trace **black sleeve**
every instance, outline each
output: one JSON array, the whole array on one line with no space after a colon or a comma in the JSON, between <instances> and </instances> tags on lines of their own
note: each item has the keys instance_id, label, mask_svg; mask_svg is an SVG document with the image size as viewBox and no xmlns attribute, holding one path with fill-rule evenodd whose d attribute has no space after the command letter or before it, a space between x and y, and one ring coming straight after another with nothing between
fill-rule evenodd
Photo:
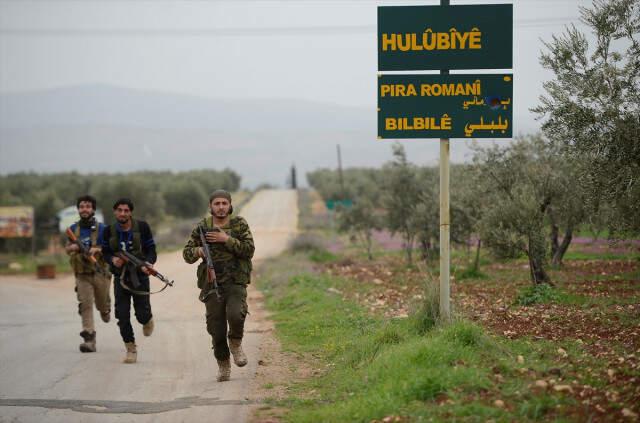
<instances>
[{"instance_id":1,"label":"black sleeve","mask_svg":"<svg viewBox=\"0 0 640 423\"><path fill-rule=\"evenodd\" d=\"M110 226L106 226L103 232L102 243L101 248L102 246L102 251L103 257L106 262L111 265L114 252L112 251L109 243L111 235L110 234L111 230Z\"/></svg>"},{"instance_id":2,"label":"black sleeve","mask_svg":"<svg viewBox=\"0 0 640 423\"><path fill-rule=\"evenodd\" d=\"M140 230L141 238L141 243L142 251L146 261L153 264L157 261L157 257L156 248L151 229L147 222L143 221L139 221Z\"/></svg>"}]
</instances>

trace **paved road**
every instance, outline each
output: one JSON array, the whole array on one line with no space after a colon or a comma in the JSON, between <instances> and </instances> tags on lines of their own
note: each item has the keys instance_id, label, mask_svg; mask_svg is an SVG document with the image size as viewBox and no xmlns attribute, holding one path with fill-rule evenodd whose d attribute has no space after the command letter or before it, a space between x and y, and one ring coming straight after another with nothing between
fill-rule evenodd
<instances>
[{"instance_id":1,"label":"paved road","mask_svg":"<svg viewBox=\"0 0 640 423\"><path fill-rule=\"evenodd\" d=\"M263 320L257 292L250 290L250 315L247 322L244 345L250 363L242 369L233 366L231 381L224 383L214 382L217 369L204 323L204 307L197 299L198 291L195 285L195 266L185 265L179 252L163 254L159 257L158 269L176 280L175 286L151 298L156 328L151 338L143 338L140 324L134 323L139 352L137 365L121 364L124 348L115 322L102 323L97 315L97 353L83 354L78 351L80 324L71 275L48 281L24 277L0 277L0 422L227 422L240 422L246 419L248 411L248 389L256 371ZM279 190L266 190L258 193L241 211L254 232L257 262L281 253L295 232L297 224L297 203L295 191Z\"/></svg>"}]
</instances>

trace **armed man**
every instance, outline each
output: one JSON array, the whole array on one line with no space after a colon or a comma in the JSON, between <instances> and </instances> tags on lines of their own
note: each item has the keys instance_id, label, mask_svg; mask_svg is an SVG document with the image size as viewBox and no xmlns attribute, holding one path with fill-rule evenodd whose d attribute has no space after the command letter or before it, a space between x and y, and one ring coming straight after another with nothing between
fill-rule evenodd
<instances>
[{"instance_id":1,"label":"armed man","mask_svg":"<svg viewBox=\"0 0 640 423\"><path fill-rule=\"evenodd\" d=\"M252 235L246 220L239 216L232 217L233 210L230 193L224 190L217 190L210 195L209 204L211 216L205 218L196 226L183 250L184 260L190 264L194 263L200 258L204 259L197 267L198 286L201 290L200 300L205 303L207 331L211 335L214 354L219 367L217 378L219 382L230 380L230 355L233 355L234 363L239 367L247 365L247 359L242 349L242 343L245 319L248 312L246 287L250 282L252 267L251 261L255 249Z\"/></svg>"},{"instance_id":2,"label":"armed man","mask_svg":"<svg viewBox=\"0 0 640 423\"><path fill-rule=\"evenodd\" d=\"M76 280L76 290L78 302L78 312L81 316L82 328L80 335L84 341L78 346L82 353L96 352L96 335L93 312L94 304L104 322L110 322L111 299L109 293L111 278L101 252L101 246L105 225L96 221L95 214L97 203L95 198L89 195L85 195L78 198L76 204L80 220L70 226L67 230L68 242L65 248L70 257L70 261Z\"/></svg>"},{"instance_id":3,"label":"armed man","mask_svg":"<svg viewBox=\"0 0 640 423\"><path fill-rule=\"evenodd\" d=\"M115 316L118 321L121 336L125 344L126 352L124 363L135 363L137 359L137 348L134 334L130 319L130 311L132 298L137 321L143 325L143 335L148 336L152 335L154 324L149 295L150 289L149 275L153 270L152 264L156 262L157 258L155 244L150 227L147 222L131 218L134 206L131 200L126 198L121 198L115 202L113 208L116 220L114 224L105 228L103 239L102 248L105 260L111 265L111 270L114 275ZM123 251L127 251L146 264L138 268L125 258Z\"/></svg>"}]
</instances>

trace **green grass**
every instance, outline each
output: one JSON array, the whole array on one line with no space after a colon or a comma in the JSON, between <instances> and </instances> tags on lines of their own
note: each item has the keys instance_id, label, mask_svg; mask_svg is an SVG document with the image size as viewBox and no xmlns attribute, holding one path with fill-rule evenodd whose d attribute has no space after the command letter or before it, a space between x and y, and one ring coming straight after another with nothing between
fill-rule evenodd
<instances>
[{"instance_id":1,"label":"green grass","mask_svg":"<svg viewBox=\"0 0 640 423\"><path fill-rule=\"evenodd\" d=\"M527 356L527 367L543 370L555 366L553 347L543 342L503 341L486 335L481 328L467 321L456 321L448 325L426 324L421 312L406 319L385 319L372 316L359 306L332 292L328 288L342 289L345 282L328 276L312 274L307 271L283 277L278 269L289 269L292 258L286 257L283 263L265 265L273 267L259 280L276 324L277 334L286 350L313 357L309 364L322 370L322 375L291 386L291 396L279 404L290 409L284 419L294 422L365 422L391 415L409 416L413 420L432 418L436 420L515 421L544 419L556 406L571 402L562 395L533 394L527 389L532 380L518 371L517 355ZM508 409L493 407L493 399L503 399ZM496 383L494 373L501 373L504 383ZM444 408L438 403L446 400L451 402ZM305 260L297 256L298 263Z\"/></svg>"},{"instance_id":2,"label":"green grass","mask_svg":"<svg viewBox=\"0 0 640 423\"><path fill-rule=\"evenodd\" d=\"M590 252L578 251L572 250L574 251L569 251L563 256L563 261L580 260L617 260L640 259L640 255L636 253L632 252Z\"/></svg>"},{"instance_id":3,"label":"green grass","mask_svg":"<svg viewBox=\"0 0 640 423\"><path fill-rule=\"evenodd\" d=\"M473 279L487 279L490 277L478 269L471 267L462 269L458 268L453 272L456 280Z\"/></svg>"},{"instance_id":4,"label":"green grass","mask_svg":"<svg viewBox=\"0 0 640 423\"><path fill-rule=\"evenodd\" d=\"M332 253L324 249L317 249L313 251L309 254L310 260L316 263L328 263L337 260L338 257Z\"/></svg>"}]
</instances>

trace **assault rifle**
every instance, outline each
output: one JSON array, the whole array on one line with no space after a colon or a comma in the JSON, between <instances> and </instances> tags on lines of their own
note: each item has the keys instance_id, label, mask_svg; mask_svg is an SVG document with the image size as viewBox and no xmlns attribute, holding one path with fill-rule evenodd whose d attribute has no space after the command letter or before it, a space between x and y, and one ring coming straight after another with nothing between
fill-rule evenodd
<instances>
[{"instance_id":1,"label":"assault rifle","mask_svg":"<svg viewBox=\"0 0 640 423\"><path fill-rule=\"evenodd\" d=\"M74 232L69 228L66 229L66 234L69 240L70 241L79 247L79 251L82 256L92 264L94 265L96 272L97 272L106 276L110 275L104 267L100 266L97 260L91 253L89 248L77 238Z\"/></svg>"},{"instance_id":2,"label":"assault rifle","mask_svg":"<svg viewBox=\"0 0 640 423\"><path fill-rule=\"evenodd\" d=\"M205 302L210 295L215 292L218 301L220 301L221 297L212 258L206 239L205 232L206 232L202 225L199 225L198 228L207 269L207 285L202 288L199 298L200 302Z\"/></svg>"},{"instance_id":3,"label":"assault rifle","mask_svg":"<svg viewBox=\"0 0 640 423\"><path fill-rule=\"evenodd\" d=\"M116 255L127 263L134 267L136 271L145 265L149 273L149 274L161 280L165 285L159 292L163 290L168 286L173 286L174 282L175 281L171 281L155 269L148 263L140 259L126 250L121 250L116 253ZM129 289L131 291L138 294L150 294L140 291L136 291Z\"/></svg>"}]
</instances>

